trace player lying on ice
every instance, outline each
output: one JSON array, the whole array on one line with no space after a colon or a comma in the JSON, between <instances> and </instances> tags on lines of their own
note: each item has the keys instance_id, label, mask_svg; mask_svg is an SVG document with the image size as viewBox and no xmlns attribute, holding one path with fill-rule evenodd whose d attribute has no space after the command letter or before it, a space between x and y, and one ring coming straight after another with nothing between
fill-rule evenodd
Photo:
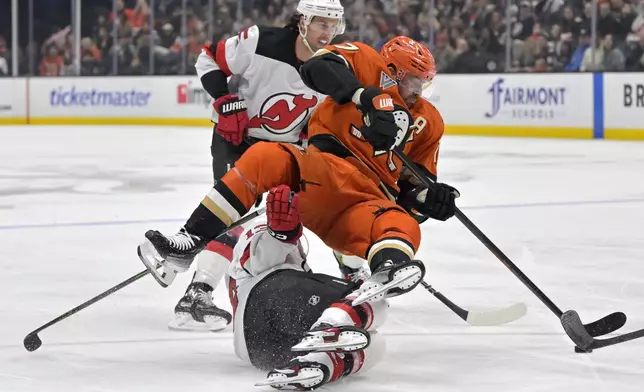
<instances>
[{"instance_id":1,"label":"player lying on ice","mask_svg":"<svg viewBox=\"0 0 644 392\"><path fill-rule=\"evenodd\" d=\"M214 98L212 119L214 126L211 148L214 182L218 182L253 142L261 141L286 142L298 143L307 136L304 129L313 110L325 99L326 95L312 90L303 83L299 74L300 65L312 56L314 52L329 44L334 37L344 31L343 8L338 0L300 0L295 14L288 26L282 27L253 26L228 39L205 47L197 60L195 67L203 87ZM239 228L209 243L197 258L196 272L184 295L175 306L175 317L169 324L169 328L175 330L222 330L233 318L227 311L216 306L212 300L212 292L220 283L229 265L233 247L240 233ZM232 76L239 81L238 93L229 91L227 78Z\"/></svg>"},{"instance_id":2,"label":"player lying on ice","mask_svg":"<svg viewBox=\"0 0 644 392\"><path fill-rule=\"evenodd\" d=\"M320 51L302 66L301 75L308 86L329 96L314 113L309 123L310 146L306 148L287 143L257 143L249 148L200 203L179 233L170 236L151 230L145 234L146 239L138 250L140 258L157 280L170 283L179 271L189 270L194 258L208 243L245 214L260 195L279 185L287 185L299 194L300 216L303 224L333 249L368 260L372 275L360 287L354 305L408 292L420 282L425 272L423 262L412 259L420 243L420 224L397 201L424 217L445 220L454 215L457 190L440 182L434 192L412 184L411 179L401 178L401 163L390 150L399 147L431 177L435 178L439 143L443 133L443 121L435 107L419 97L423 87L435 74L434 60L428 49L407 37L396 37L383 46L382 55L362 43L332 45Z\"/></svg>"},{"instance_id":3,"label":"player lying on ice","mask_svg":"<svg viewBox=\"0 0 644 392\"><path fill-rule=\"evenodd\" d=\"M306 256L301 243L302 227L299 216L299 196L293 193L284 184L271 190L268 194L266 220L250 224L235 247L229 271L228 287L234 316L234 345L237 356L262 370L270 370L267 379L257 385L269 385L278 388L315 389L327 383L370 368L383 356L385 346L381 336L372 332L385 321L388 305L386 299L351 307L360 277L356 276L353 281L336 278L328 275L312 273L306 264ZM369 272L365 269L363 278L368 278Z\"/></svg>"}]
</instances>

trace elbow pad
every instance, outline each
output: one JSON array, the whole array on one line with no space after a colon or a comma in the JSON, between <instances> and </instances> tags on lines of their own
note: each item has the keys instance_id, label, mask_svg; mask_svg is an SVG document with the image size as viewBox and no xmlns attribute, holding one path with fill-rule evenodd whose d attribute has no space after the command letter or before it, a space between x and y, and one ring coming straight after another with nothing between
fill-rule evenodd
<instances>
[{"instance_id":1,"label":"elbow pad","mask_svg":"<svg viewBox=\"0 0 644 392\"><path fill-rule=\"evenodd\" d=\"M205 91L212 97L216 100L221 97L229 94L229 91L227 78L224 72L220 70L214 70L203 75L200 80Z\"/></svg>"},{"instance_id":2,"label":"elbow pad","mask_svg":"<svg viewBox=\"0 0 644 392\"><path fill-rule=\"evenodd\" d=\"M310 88L320 93L330 96L333 100L339 104L344 104L350 102L354 93L357 89L362 87L350 66L342 57L333 53L325 53L325 54L313 57L304 63L300 70L301 77L306 85Z\"/></svg>"}]
</instances>

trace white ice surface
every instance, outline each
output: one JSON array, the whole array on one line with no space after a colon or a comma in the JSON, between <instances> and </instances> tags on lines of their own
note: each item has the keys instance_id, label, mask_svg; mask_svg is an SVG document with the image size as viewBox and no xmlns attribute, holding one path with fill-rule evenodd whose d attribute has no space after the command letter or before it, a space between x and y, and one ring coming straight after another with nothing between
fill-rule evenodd
<instances>
[{"instance_id":1,"label":"white ice surface","mask_svg":"<svg viewBox=\"0 0 644 392\"><path fill-rule=\"evenodd\" d=\"M210 130L193 128L99 127L0 127L0 391L159 392L196 391L256 391L252 384L264 376L233 355L231 332L197 334L170 332L165 327L192 274L181 275L172 287L163 290L149 276L41 333L43 347L30 354L22 346L22 338L30 331L142 269L134 249L148 228L174 232L211 187ZM440 179L459 188L463 196L458 202L463 211L563 309L575 308L587 323L619 309L630 317L624 332L644 326L644 144L622 142L446 137L441 148ZM557 319L454 218L446 223L430 222L423 225L423 243L418 255L428 265L427 281L463 307L499 307L521 300L528 304L528 314L517 322L501 327L469 327L421 288L393 300L389 321L383 329L389 347L385 359L370 372L329 385L327 391L644 391L644 339L600 350L590 355L575 354ZM331 252L310 235L312 264L320 271L333 271ZM229 308L223 284L216 292L217 303Z\"/></svg>"}]
</instances>

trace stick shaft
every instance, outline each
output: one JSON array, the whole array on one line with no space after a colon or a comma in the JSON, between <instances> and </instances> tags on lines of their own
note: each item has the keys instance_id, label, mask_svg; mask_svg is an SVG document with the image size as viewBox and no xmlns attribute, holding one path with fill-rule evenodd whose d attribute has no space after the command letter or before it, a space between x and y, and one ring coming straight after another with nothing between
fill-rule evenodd
<instances>
[{"instance_id":1,"label":"stick shaft","mask_svg":"<svg viewBox=\"0 0 644 392\"><path fill-rule=\"evenodd\" d=\"M149 270L146 269L123 281L109 289L85 302L74 308L59 316L30 333L30 335L37 334L43 330L65 319L86 308L104 298L116 292L138 280L149 274ZM224 233L249 221L257 217L265 212L265 208L260 208L245 216L229 226Z\"/></svg>"},{"instance_id":2,"label":"stick shaft","mask_svg":"<svg viewBox=\"0 0 644 392\"><path fill-rule=\"evenodd\" d=\"M537 286L485 235L460 209L456 208L455 215L460 222L489 250L538 298L560 319L563 314L562 310ZM425 186L431 189L435 189L435 184L417 168L415 163L411 161L409 157L397 148L392 151L404 164L417 179Z\"/></svg>"}]
</instances>

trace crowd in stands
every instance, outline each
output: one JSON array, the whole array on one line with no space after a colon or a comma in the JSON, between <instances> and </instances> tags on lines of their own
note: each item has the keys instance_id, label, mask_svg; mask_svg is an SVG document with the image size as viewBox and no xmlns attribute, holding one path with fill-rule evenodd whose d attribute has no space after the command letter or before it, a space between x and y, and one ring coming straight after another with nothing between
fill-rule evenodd
<instances>
[{"instance_id":1,"label":"crowd in stands","mask_svg":"<svg viewBox=\"0 0 644 392\"><path fill-rule=\"evenodd\" d=\"M507 0L341 0L345 7L347 28L345 34L335 40L360 40L377 48L393 36L406 35L431 47L440 73L518 72L644 71L644 0L598 0L596 14L596 42L591 42L593 2L586 0L513 0L513 5L506 10ZM74 75L105 75L109 74L134 75L162 74L194 73L194 62L205 42L222 40L253 24L284 26L295 11L297 0L155 0L151 10L151 0L116 0L116 15L113 0L98 0L83 2L81 31L80 70L75 67L74 31L69 23L71 12L70 0L35 0L35 4L46 3L52 6L36 14L33 20L33 40L27 43L21 35L18 61L20 74L45 76ZM3 7L0 19L0 75L11 75L10 21ZM28 13L20 11L21 32L27 31Z\"/></svg>"}]
</instances>

